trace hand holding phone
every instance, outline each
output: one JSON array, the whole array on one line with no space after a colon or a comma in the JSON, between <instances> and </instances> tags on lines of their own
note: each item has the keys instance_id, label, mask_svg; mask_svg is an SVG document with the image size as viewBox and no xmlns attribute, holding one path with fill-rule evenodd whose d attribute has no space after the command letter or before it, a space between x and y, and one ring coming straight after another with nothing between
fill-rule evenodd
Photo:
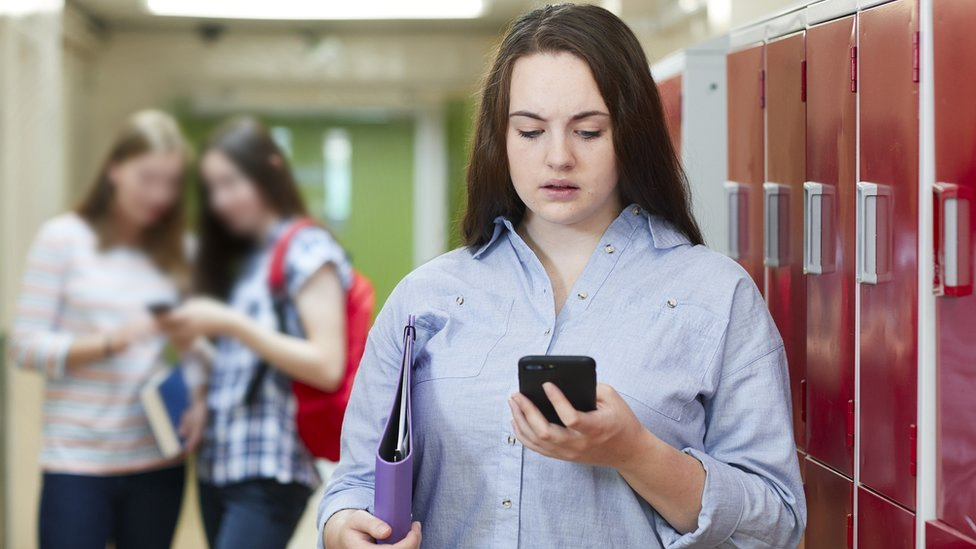
<instances>
[{"instance_id":1,"label":"hand holding phone","mask_svg":"<svg viewBox=\"0 0 976 549\"><path fill-rule=\"evenodd\" d=\"M176 304L174 302L166 301L157 302L148 303L147 308L152 316L156 317L166 314L176 307Z\"/></svg>"},{"instance_id":2,"label":"hand holding phone","mask_svg":"<svg viewBox=\"0 0 976 549\"><path fill-rule=\"evenodd\" d=\"M591 357L578 356L552 355L550 356L527 356L519 359L519 391L532 401L549 422L562 426L563 424L543 389L544 383L551 382L557 386L576 409L582 411L591 411L596 409L596 363Z\"/></svg>"}]
</instances>

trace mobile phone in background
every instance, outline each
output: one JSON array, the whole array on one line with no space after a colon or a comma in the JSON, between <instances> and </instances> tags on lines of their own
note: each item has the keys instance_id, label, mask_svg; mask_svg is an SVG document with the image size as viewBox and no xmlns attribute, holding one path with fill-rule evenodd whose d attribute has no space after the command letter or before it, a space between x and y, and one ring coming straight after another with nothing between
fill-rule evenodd
<instances>
[{"instance_id":1,"label":"mobile phone in background","mask_svg":"<svg viewBox=\"0 0 976 549\"><path fill-rule=\"evenodd\" d=\"M576 409L582 411L591 411L596 409L596 365L593 358L585 356L550 355L552 356L524 356L519 361L519 390L534 403L549 421L558 425L563 425L543 388L544 383L551 382L557 386Z\"/></svg>"},{"instance_id":2,"label":"mobile phone in background","mask_svg":"<svg viewBox=\"0 0 976 549\"><path fill-rule=\"evenodd\" d=\"M159 316L165 314L169 312L176 307L176 303L167 301L168 302L155 302L147 304L147 308L153 316Z\"/></svg>"}]
</instances>

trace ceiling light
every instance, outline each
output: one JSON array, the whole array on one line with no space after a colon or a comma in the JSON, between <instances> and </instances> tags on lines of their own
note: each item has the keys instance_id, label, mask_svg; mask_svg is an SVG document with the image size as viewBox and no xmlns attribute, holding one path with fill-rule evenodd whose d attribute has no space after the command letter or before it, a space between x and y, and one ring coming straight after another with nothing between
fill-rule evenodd
<instances>
[{"instance_id":1,"label":"ceiling light","mask_svg":"<svg viewBox=\"0 0 976 549\"><path fill-rule=\"evenodd\" d=\"M36 13L41 13L48 12L53 13L60 12L63 8L63 0L0 0L0 16L6 15L15 16L24 16Z\"/></svg>"},{"instance_id":2,"label":"ceiling light","mask_svg":"<svg viewBox=\"0 0 976 549\"><path fill-rule=\"evenodd\" d=\"M271 2L264 0L145 0L147 9L154 15L208 18L290 20L393 20L416 19L466 19L480 17L484 10L484 0L288 0L278 0Z\"/></svg>"}]
</instances>

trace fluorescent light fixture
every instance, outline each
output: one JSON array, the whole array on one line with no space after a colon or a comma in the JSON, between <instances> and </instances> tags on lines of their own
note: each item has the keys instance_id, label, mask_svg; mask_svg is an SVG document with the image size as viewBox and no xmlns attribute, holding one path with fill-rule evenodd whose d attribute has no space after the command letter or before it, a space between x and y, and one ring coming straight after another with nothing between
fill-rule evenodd
<instances>
[{"instance_id":1,"label":"fluorescent light fixture","mask_svg":"<svg viewBox=\"0 0 976 549\"><path fill-rule=\"evenodd\" d=\"M154 15L207 18L289 20L394 20L417 19L467 19L480 17L485 9L484 0L251 0L144 0L148 11Z\"/></svg>"},{"instance_id":2,"label":"fluorescent light fixture","mask_svg":"<svg viewBox=\"0 0 976 549\"><path fill-rule=\"evenodd\" d=\"M63 0L0 0L0 16L7 15L16 17L39 13L53 13L60 12L63 8Z\"/></svg>"}]
</instances>

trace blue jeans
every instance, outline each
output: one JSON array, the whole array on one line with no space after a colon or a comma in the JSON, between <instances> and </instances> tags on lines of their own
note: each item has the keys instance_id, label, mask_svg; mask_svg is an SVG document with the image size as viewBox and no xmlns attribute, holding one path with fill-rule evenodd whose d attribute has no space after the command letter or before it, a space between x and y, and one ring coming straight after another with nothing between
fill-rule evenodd
<instances>
[{"instance_id":1,"label":"blue jeans","mask_svg":"<svg viewBox=\"0 0 976 549\"><path fill-rule=\"evenodd\" d=\"M244 548L285 549L306 507L312 491L309 487L296 483L282 484L270 479L260 479L231 484L224 486L217 486L201 482L199 486L201 508L207 539L211 549L239 549Z\"/></svg>"},{"instance_id":2,"label":"blue jeans","mask_svg":"<svg viewBox=\"0 0 976 549\"><path fill-rule=\"evenodd\" d=\"M176 526L183 496L185 467L177 467L142 473L106 476L48 473L44 473L39 516L39 549L103 549L113 540L117 549L169 549Z\"/></svg>"}]
</instances>

